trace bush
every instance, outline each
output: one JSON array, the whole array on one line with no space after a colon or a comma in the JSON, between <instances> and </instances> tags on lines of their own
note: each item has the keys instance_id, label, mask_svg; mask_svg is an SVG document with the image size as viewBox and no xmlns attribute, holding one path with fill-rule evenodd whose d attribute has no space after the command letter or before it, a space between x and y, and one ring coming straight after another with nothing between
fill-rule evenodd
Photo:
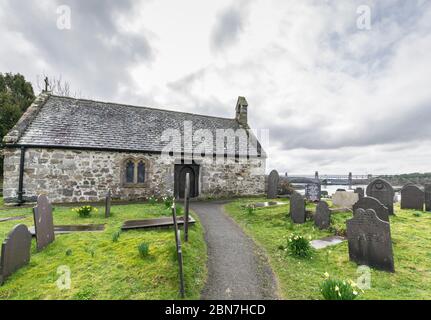
<instances>
[{"instance_id":1,"label":"bush","mask_svg":"<svg viewBox=\"0 0 431 320\"><path fill-rule=\"evenodd\" d=\"M310 241L304 237L300 235L291 235L287 240L287 251L288 249L290 255L301 258L307 258L311 256L312 252L312 248L310 244Z\"/></svg>"},{"instance_id":2,"label":"bush","mask_svg":"<svg viewBox=\"0 0 431 320\"><path fill-rule=\"evenodd\" d=\"M141 257L145 257L149 255L149 244L145 243L141 243L138 247L138 250Z\"/></svg>"},{"instance_id":3,"label":"bush","mask_svg":"<svg viewBox=\"0 0 431 320\"><path fill-rule=\"evenodd\" d=\"M72 209L72 211L77 212L80 217L83 218L88 217L90 216L92 212L98 212L98 209L94 207L90 206L83 206L81 207Z\"/></svg>"},{"instance_id":4,"label":"bush","mask_svg":"<svg viewBox=\"0 0 431 320\"><path fill-rule=\"evenodd\" d=\"M247 213L247 214L251 215L251 214L255 213L256 209L255 205L251 204L250 204L246 206L245 209Z\"/></svg>"},{"instance_id":5,"label":"bush","mask_svg":"<svg viewBox=\"0 0 431 320\"><path fill-rule=\"evenodd\" d=\"M415 212L414 211L413 216L417 217L421 217L422 215L422 213L420 212Z\"/></svg>"},{"instance_id":6,"label":"bush","mask_svg":"<svg viewBox=\"0 0 431 320\"><path fill-rule=\"evenodd\" d=\"M157 203L157 199L153 196L149 197L148 200L149 204L154 205Z\"/></svg>"},{"instance_id":7,"label":"bush","mask_svg":"<svg viewBox=\"0 0 431 320\"><path fill-rule=\"evenodd\" d=\"M164 204L166 208L166 209L170 209L172 207L173 203L173 198L171 197L163 197L162 199Z\"/></svg>"},{"instance_id":8,"label":"bush","mask_svg":"<svg viewBox=\"0 0 431 320\"><path fill-rule=\"evenodd\" d=\"M72 248L71 250L70 248L66 250L66 256L71 256L73 252L72 253Z\"/></svg>"},{"instance_id":9,"label":"bush","mask_svg":"<svg viewBox=\"0 0 431 320\"><path fill-rule=\"evenodd\" d=\"M343 281L336 279L331 279L327 273L325 275L326 279L324 281L320 286L321 292L325 300L354 300L358 296L358 292L355 289L357 285L352 281Z\"/></svg>"},{"instance_id":10,"label":"bush","mask_svg":"<svg viewBox=\"0 0 431 320\"><path fill-rule=\"evenodd\" d=\"M114 242L118 242L121 232L121 230L119 230L115 232L112 236L112 241Z\"/></svg>"}]
</instances>

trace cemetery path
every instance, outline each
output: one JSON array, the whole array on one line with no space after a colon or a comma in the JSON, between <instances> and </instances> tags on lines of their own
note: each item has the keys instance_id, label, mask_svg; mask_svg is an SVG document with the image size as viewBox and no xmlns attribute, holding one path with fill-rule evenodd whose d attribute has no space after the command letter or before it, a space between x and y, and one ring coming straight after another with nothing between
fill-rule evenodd
<instances>
[{"instance_id":1,"label":"cemetery path","mask_svg":"<svg viewBox=\"0 0 431 320\"><path fill-rule=\"evenodd\" d=\"M205 239L207 243L208 257L208 277L207 282L201 294L201 299L208 300L212 300L223 299L228 300L233 299L237 300L252 299L260 300L269 299L277 299L277 284L273 273L262 250L252 241L232 219L225 214L223 206L227 202L216 201L214 202L199 202L191 203L191 208L199 217L205 231Z\"/></svg>"}]
</instances>

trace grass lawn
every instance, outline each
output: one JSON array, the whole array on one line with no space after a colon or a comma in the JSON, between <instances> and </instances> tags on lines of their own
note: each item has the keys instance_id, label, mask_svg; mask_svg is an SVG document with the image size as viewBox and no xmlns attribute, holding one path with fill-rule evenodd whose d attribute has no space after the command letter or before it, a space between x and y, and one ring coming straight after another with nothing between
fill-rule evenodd
<instances>
[{"instance_id":1,"label":"grass lawn","mask_svg":"<svg viewBox=\"0 0 431 320\"><path fill-rule=\"evenodd\" d=\"M243 228L258 243L266 250L272 267L278 278L281 296L286 299L323 299L319 290L319 285L324 279L324 273L328 272L331 277L343 280L350 279L354 281L361 275L357 273L357 265L349 261L347 241L332 247L314 251L311 259L300 259L289 255L279 247L285 246L287 237L292 234L298 234L317 239L330 235L330 232L317 230L311 220L302 225L296 225L292 223L287 215L289 211L288 200L284 206L257 209L254 213L250 214L240 206L246 204L267 199L259 199L240 199L226 205L225 209ZM371 275L371 289L365 291L359 295L358 299L431 299L431 213L415 214L415 210L402 210L396 205L396 216L391 217L391 228L396 272L394 274L372 270ZM351 213L332 214L332 224L338 229L345 229L345 221L351 218ZM309 210L315 205L308 205Z\"/></svg>"},{"instance_id":2,"label":"grass lawn","mask_svg":"<svg viewBox=\"0 0 431 320\"><path fill-rule=\"evenodd\" d=\"M89 218L81 218L68 207L56 206L53 215L55 224L73 224L106 223L105 231L92 233L76 233L56 236L56 240L41 252L35 250L35 240L32 241L31 260L29 264L12 275L0 289L0 299L168 299L179 299L179 282L174 233L172 228L147 231L130 231L122 232L117 242L113 242L113 234L118 231L125 220L165 216L170 216L170 210L166 209L163 204L133 204L115 206L111 208L112 217L105 219L103 207ZM206 248L201 225L194 214L197 223L189 228L189 243L183 245L186 299L198 299L206 277ZM0 242L4 239L12 228L20 222L33 227L32 209L27 208L0 209L0 217L26 215L25 220L0 222ZM71 290L60 290L55 283L60 275L56 272L59 266L68 266L71 271ZM149 255L143 258L139 255L138 245L144 242L150 245Z\"/></svg>"}]
</instances>

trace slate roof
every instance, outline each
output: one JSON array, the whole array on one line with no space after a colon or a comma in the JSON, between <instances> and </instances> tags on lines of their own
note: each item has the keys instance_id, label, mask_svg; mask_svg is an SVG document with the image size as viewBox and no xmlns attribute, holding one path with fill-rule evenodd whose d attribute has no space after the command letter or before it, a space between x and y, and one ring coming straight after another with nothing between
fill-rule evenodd
<instances>
[{"instance_id":1,"label":"slate roof","mask_svg":"<svg viewBox=\"0 0 431 320\"><path fill-rule=\"evenodd\" d=\"M191 121L194 132L199 129L209 129L215 137L216 129L231 129L235 130L241 128L240 124L234 119L222 118L167 110L110 103L50 95L49 94L22 130L15 142L16 145L21 145L101 149L107 149L156 152L161 152L167 143L161 140L163 130L168 129L178 129L182 134L184 126L184 121ZM255 139L253 134L249 131L251 139Z\"/></svg>"}]
</instances>

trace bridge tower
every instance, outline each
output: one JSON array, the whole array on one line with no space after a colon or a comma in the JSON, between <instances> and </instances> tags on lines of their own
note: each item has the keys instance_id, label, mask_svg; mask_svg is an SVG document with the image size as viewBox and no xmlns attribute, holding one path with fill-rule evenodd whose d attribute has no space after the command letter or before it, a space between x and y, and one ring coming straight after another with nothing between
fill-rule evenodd
<instances>
[{"instance_id":1,"label":"bridge tower","mask_svg":"<svg viewBox=\"0 0 431 320\"><path fill-rule=\"evenodd\" d=\"M352 172L349 172L348 178L348 182L349 188L351 188L353 183L353 179Z\"/></svg>"},{"instance_id":2,"label":"bridge tower","mask_svg":"<svg viewBox=\"0 0 431 320\"><path fill-rule=\"evenodd\" d=\"M317 171L315 171L315 180L319 180L319 172Z\"/></svg>"}]
</instances>

